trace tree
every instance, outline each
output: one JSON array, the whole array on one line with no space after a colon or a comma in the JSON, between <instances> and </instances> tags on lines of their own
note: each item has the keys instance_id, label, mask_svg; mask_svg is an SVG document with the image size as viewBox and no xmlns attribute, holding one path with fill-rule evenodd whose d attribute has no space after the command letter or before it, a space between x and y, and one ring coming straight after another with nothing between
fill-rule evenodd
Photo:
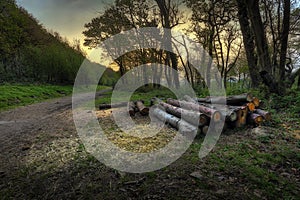
<instances>
[{"instance_id":1,"label":"tree","mask_svg":"<svg viewBox=\"0 0 300 200\"><path fill-rule=\"evenodd\" d=\"M112 36L127 30L135 30L137 35L139 34L138 28L147 27L156 27L160 25L168 30L164 34L165 40L164 44L170 49L172 48L171 34L170 29L171 29L179 24L180 14L178 7L179 5L170 1L153 1L157 4L155 5L148 1L126 0L116 0L114 4L104 11L99 17L95 18L89 23L85 25L86 31L83 32L86 37L84 45L94 48L101 42ZM125 74L126 70L139 65L151 62L158 62L172 66L173 70L178 70L178 59L175 54L167 51L163 51L155 49L145 49L141 48L138 50L133 52L129 52L115 60L120 69L121 75ZM179 87L179 78L177 73L171 74L171 70L165 72L167 76L166 77L170 86L173 82L176 87ZM121 45L114 45L117 47L106 49L110 55L118 55L118 51ZM155 41L151 41L146 38L139 41L140 47L149 45ZM156 81L161 78L162 72L158 70L153 73L159 77L152 77ZM140 73L142 77L146 77L146 71ZM157 6L158 6L159 13L157 11Z\"/></svg>"},{"instance_id":2,"label":"tree","mask_svg":"<svg viewBox=\"0 0 300 200\"><path fill-rule=\"evenodd\" d=\"M221 0L206 1L204 0L197 1L195 0L186 0L186 4L191 9L193 13L191 18L192 22L192 27L191 25L192 32L197 38L199 42L203 45L204 49L208 51L209 54L217 64L221 72L221 74L224 79L224 85L226 88L226 80L228 73L233 69L238 58L240 53L241 45L237 43L239 32L237 26L234 7L231 1ZM209 88L210 85L211 73L210 71L211 65L206 65L206 83ZM218 84L221 86L221 83Z\"/></svg>"},{"instance_id":3,"label":"tree","mask_svg":"<svg viewBox=\"0 0 300 200\"><path fill-rule=\"evenodd\" d=\"M84 44L86 46L88 46L92 48L96 48L100 43L108 38L121 32L121 31L125 31L130 29L133 28L133 27L129 20L122 11L115 6L111 6L111 7L104 11L104 13L98 17L94 18L90 23L85 24L85 28L88 28L83 33L86 37ZM122 76L123 75L124 75L126 70L124 64L124 62L123 57L118 57L115 61L119 67ZM110 55L114 55L118 53L118 49L106 49Z\"/></svg>"},{"instance_id":4,"label":"tree","mask_svg":"<svg viewBox=\"0 0 300 200\"><path fill-rule=\"evenodd\" d=\"M237 0L239 22L243 38L243 41L246 54L250 73L250 75L252 82L252 87L257 87L261 82L259 71L257 64L257 57L255 51L254 36L252 32L249 20L249 16L246 4L242 1L241 0Z\"/></svg>"},{"instance_id":5,"label":"tree","mask_svg":"<svg viewBox=\"0 0 300 200\"><path fill-rule=\"evenodd\" d=\"M272 32L273 46L274 51L273 62L271 62L271 57L269 49L269 42L267 36L265 25L263 22L261 13L262 13L259 0L237 0L237 5L239 13L239 21L243 35L243 39L249 65L251 77L254 85L260 85L260 80L253 78L258 74L254 71L258 70L262 81L269 89L272 92L283 95L285 93L286 83L285 69L286 65L287 50L290 22L290 0L283 0L283 8L280 0L278 2L278 16L277 23L279 39L279 45L278 45L273 22L274 22L270 12L266 13L269 9L265 9L265 16L269 16L270 26ZM253 58L257 55L258 60L257 64L253 63ZM276 67L277 59L277 51L279 55L279 65ZM283 16L280 20L280 10L283 9ZM282 19L282 28L280 22ZM253 38L251 35L253 32Z\"/></svg>"},{"instance_id":6,"label":"tree","mask_svg":"<svg viewBox=\"0 0 300 200\"><path fill-rule=\"evenodd\" d=\"M168 49L172 49L172 40L171 29L178 25L180 23L178 15L179 15L178 4L172 3L171 4L171 0L155 0L159 8L161 17L161 21L162 25L165 29L164 36L164 43ZM172 52L166 52L167 58L166 57L167 64L166 62L167 66L170 63L169 60L171 61L171 65L174 70L178 72L178 62L176 54ZM173 73L173 78L174 84L176 88L179 88L179 78L178 73Z\"/></svg>"}]
</instances>

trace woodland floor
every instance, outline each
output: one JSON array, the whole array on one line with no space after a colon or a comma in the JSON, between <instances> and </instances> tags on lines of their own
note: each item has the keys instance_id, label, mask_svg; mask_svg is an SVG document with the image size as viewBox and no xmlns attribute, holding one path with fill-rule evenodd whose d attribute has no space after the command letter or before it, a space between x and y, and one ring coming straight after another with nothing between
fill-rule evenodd
<instances>
[{"instance_id":1,"label":"woodland floor","mask_svg":"<svg viewBox=\"0 0 300 200\"><path fill-rule=\"evenodd\" d=\"M179 159L169 166L158 171L141 174L132 174L119 172L106 166L87 153L80 139L77 135L72 117L71 102L71 97L65 97L0 113L0 199L7 199L283 199L299 199L300 195L300 124L299 120L291 120L277 125L269 124L256 128L248 127L240 129L226 131L221 137L213 151L202 160L197 157L203 138L199 135L186 153ZM141 145L144 149L139 148L124 141L117 126L113 123L110 110L96 112L100 123L109 138L126 150L141 152L151 150L153 145ZM154 146L159 147L163 146L174 137L175 131L169 127L165 127ZM147 132L149 119L148 117L137 116L133 119ZM283 112L282 117L288 115Z\"/></svg>"}]
</instances>

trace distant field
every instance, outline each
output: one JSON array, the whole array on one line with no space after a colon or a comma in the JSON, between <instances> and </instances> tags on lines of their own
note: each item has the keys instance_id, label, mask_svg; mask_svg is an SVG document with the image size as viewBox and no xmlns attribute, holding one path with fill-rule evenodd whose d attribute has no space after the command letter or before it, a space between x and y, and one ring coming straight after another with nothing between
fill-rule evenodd
<instances>
[{"instance_id":1,"label":"distant field","mask_svg":"<svg viewBox=\"0 0 300 200\"><path fill-rule=\"evenodd\" d=\"M73 89L72 85L65 86L49 85L13 85L7 84L9 85L0 85L0 111L2 111L6 110L20 106L23 106L43 101L44 100L60 97L66 96L72 94ZM109 87L103 86L98 86L98 90L100 90L108 88Z\"/></svg>"}]
</instances>

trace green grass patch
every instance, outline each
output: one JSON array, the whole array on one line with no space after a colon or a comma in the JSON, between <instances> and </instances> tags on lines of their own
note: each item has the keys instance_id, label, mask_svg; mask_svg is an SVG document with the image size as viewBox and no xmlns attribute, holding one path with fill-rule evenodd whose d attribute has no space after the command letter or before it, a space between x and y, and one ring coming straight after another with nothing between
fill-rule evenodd
<instances>
[{"instance_id":1,"label":"green grass patch","mask_svg":"<svg viewBox=\"0 0 300 200\"><path fill-rule=\"evenodd\" d=\"M297 184L283 175L287 172L293 174L292 168L299 169L299 156L289 144L263 144L263 142L250 140L246 140L236 144L219 144L215 151L210 153L201 164L201 168L210 172L207 176L213 176L216 172L226 177L234 176L239 177L240 184L246 184L250 190L258 190L262 191L263 195L271 199L279 197L286 197L293 196L295 191L297 190ZM197 164L197 155L201 145L198 143L194 143L191 147L191 154L186 158L190 161ZM266 149L261 151L258 149ZM271 141L274 143L275 140Z\"/></svg>"},{"instance_id":2,"label":"green grass patch","mask_svg":"<svg viewBox=\"0 0 300 200\"><path fill-rule=\"evenodd\" d=\"M14 108L19 106L23 106L43 101L49 99L66 96L72 94L73 90L73 85L64 86L52 85L16 85L7 84L3 85L0 85L0 111L2 111ZM109 88L110 87L104 86L99 86L98 85L97 90L101 90Z\"/></svg>"}]
</instances>

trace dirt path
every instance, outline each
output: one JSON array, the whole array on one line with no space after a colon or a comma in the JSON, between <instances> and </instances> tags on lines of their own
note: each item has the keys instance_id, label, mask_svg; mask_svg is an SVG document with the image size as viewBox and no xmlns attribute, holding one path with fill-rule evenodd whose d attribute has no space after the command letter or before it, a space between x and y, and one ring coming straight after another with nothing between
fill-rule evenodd
<instances>
[{"instance_id":1,"label":"dirt path","mask_svg":"<svg viewBox=\"0 0 300 200\"><path fill-rule=\"evenodd\" d=\"M43 137L46 135L51 137L49 138L58 137L64 137L65 135L60 135L61 131L70 134L69 136L76 135L74 124L72 118L72 114L71 110L72 106L72 99L71 95L66 97L49 100L44 102L18 108L0 113L0 151L1 153L0 160L10 162L1 162L0 167L0 172L5 173L5 168L12 168L17 166L23 161L24 153L32 148L37 138ZM95 95L100 96L110 90L102 90Z\"/></svg>"}]
</instances>

